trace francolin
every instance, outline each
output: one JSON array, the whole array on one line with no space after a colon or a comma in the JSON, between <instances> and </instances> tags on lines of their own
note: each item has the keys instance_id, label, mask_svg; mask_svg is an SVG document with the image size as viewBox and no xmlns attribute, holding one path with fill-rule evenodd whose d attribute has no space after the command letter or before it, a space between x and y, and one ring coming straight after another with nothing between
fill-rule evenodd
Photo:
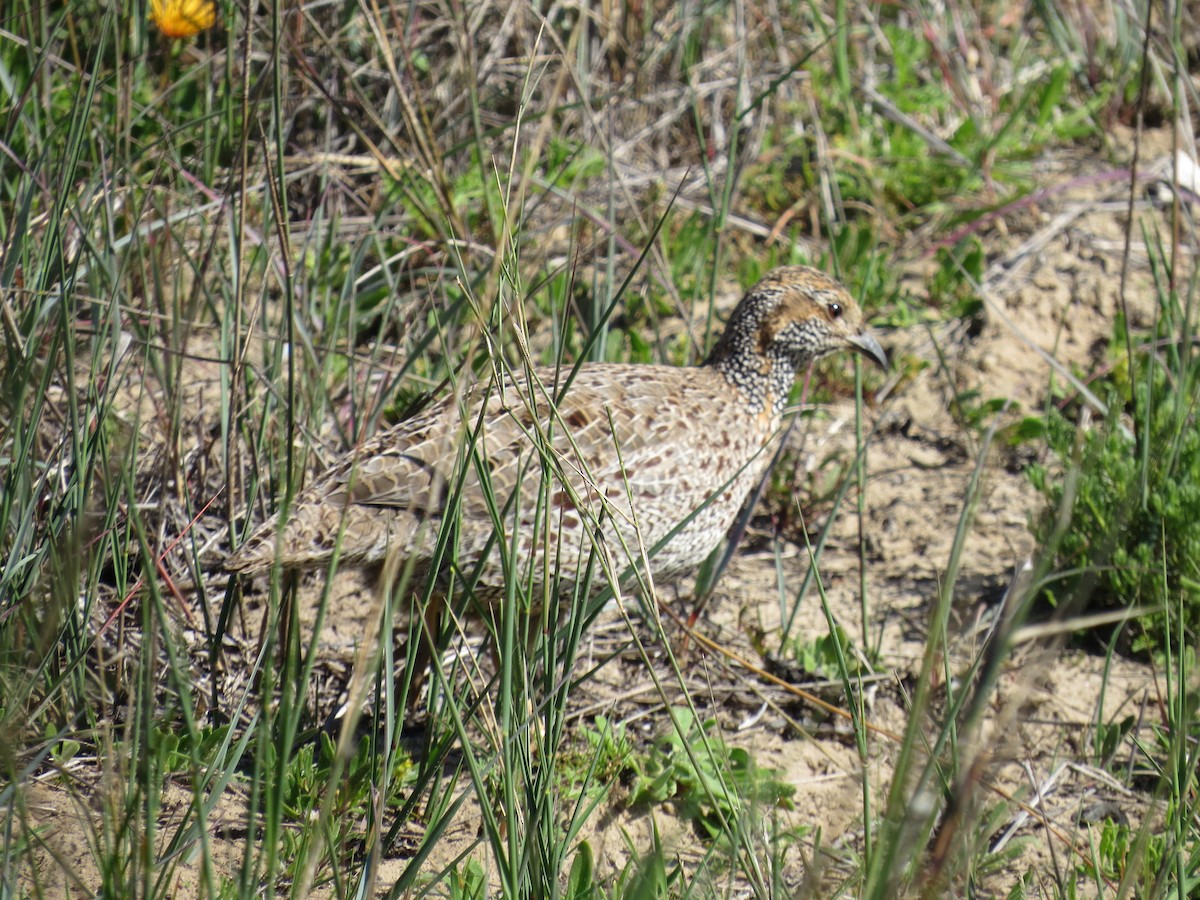
<instances>
[{"instance_id":1,"label":"francolin","mask_svg":"<svg viewBox=\"0 0 1200 900\"><path fill-rule=\"evenodd\" d=\"M337 547L341 565L370 566L392 557L414 579L437 575L444 591L451 583L445 572L430 573L444 514L456 516L453 560L484 601L503 597L505 574L497 542L513 549L517 576L538 586L553 577L555 590L568 596L586 568L594 541L603 540L619 573L651 551L649 570L656 583L668 582L697 567L723 538L772 457L771 447L796 377L811 361L839 350L853 350L886 367L886 357L853 298L838 282L810 267L792 266L774 269L743 296L709 358L699 367L584 363L570 380L569 369L539 368L497 383L481 383L461 397L448 397L369 440L342 457L295 498L286 521L267 521L224 564L238 574L329 566ZM488 509L498 511L502 534Z\"/></svg>"}]
</instances>

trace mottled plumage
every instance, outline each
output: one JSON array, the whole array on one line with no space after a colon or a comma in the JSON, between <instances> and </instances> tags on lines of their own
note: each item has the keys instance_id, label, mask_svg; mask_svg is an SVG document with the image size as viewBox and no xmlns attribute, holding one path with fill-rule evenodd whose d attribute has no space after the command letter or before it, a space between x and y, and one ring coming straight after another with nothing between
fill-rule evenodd
<instances>
[{"instance_id":1,"label":"mottled plumage","mask_svg":"<svg viewBox=\"0 0 1200 900\"><path fill-rule=\"evenodd\" d=\"M340 564L371 565L394 553L420 577L428 573L444 511L457 502L457 564L468 574L477 566L481 596L500 594L504 581L487 495L501 512L505 543L516 548L523 575L531 565L535 584L557 572L561 591L570 591L586 563L597 525L620 570L657 545L680 523L693 516L653 557L650 568L656 581L670 580L696 567L721 540L770 459L769 441L778 431L787 398L799 370L816 358L841 349L856 350L886 366L885 357L852 297L835 281L807 267L787 267L773 270L743 297L710 357L699 368L587 363L562 392L570 370L536 369L532 382L521 374L502 384L479 384L461 400L450 397L373 438L340 459L295 498L287 523L267 522L225 562L229 571L246 573L327 566L340 539Z\"/></svg>"}]
</instances>

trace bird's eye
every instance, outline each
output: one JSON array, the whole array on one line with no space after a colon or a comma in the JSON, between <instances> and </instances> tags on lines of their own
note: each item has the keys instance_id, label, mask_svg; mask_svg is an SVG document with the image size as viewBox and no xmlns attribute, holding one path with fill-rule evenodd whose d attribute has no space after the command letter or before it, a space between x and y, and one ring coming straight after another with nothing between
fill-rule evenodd
<instances>
[{"instance_id":1,"label":"bird's eye","mask_svg":"<svg viewBox=\"0 0 1200 900\"><path fill-rule=\"evenodd\" d=\"M836 302L830 302L827 307L830 316L835 319L840 318L843 312L843 308L841 304Z\"/></svg>"}]
</instances>

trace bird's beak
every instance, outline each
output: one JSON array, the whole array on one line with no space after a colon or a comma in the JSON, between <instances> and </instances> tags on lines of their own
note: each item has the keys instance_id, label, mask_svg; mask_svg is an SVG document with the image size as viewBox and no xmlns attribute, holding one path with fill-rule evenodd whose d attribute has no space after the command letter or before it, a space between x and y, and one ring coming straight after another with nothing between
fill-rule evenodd
<instances>
[{"instance_id":1,"label":"bird's beak","mask_svg":"<svg viewBox=\"0 0 1200 900\"><path fill-rule=\"evenodd\" d=\"M871 331L864 329L861 333L849 337L848 341L851 349L862 354L878 364L885 372L889 367L887 357L883 349Z\"/></svg>"}]
</instances>

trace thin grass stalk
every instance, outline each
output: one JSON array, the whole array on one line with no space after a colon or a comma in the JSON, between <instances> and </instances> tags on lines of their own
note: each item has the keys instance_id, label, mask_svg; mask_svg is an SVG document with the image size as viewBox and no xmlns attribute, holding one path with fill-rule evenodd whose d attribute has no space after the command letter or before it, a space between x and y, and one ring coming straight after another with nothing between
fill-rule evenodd
<instances>
[{"instance_id":1,"label":"thin grass stalk","mask_svg":"<svg viewBox=\"0 0 1200 900\"><path fill-rule=\"evenodd\" d=\"M1004 601L1001 619L989 640L984 653L959 680L971 688L955 695L945 714L947 722L962 722L956 732L973 741L968 759L972 763L960 767L953 790L956 810L964 810L970 794L975 793L975 774L990 757L990 752L980 741L985 718L989 712L1003 667L1010 657L1015 635L1022 626L1037 595L1037 587L1041 582L1039 577L1026 577L1026 571L1014 580ZM1016 702L1008 705L1006 714L997 720L1001 726L1017 712ZM985 453L996 435L995 422L985 437L983 448ZM959 827L965 834L968 830L961 825L966 818L960 811L958 815ZM950 755L953 760L963 759L962 753L956 751ZM1039 566L1043 576L1047 557ZM935 746L935 753L941 753L940 744Z\"/></svg>"},{"instance_id":2,"label":"thin grass stalk","mask_svg":"<svg viewBox=\"0 0 1200 900\"><path fill-rule=\"evenodd\" d=\"M717 798L711 793L709 793L709 800L717 814L724 823L724 827L731 841L733 846L745 846L744 835L737 826L737 823L726 819L721 809ZM616 587L620 582L620 578L617 577L616 570L613 560L601 546L595 546L595 552L601 552L602 568L605 572L611 587L616 591ZM667 701L667 697L658 679L654 674L653 667L649 665L649 660L645 650L641 646L641 642L637 640L636 631L633 635L637 647L640 648L643 658L647 660L648 669L652 674L661 696ZM680 685L685 686L685 681L680 671L676 660L674 660L669 647L667 647L667 654L673 668L674 674ZM708 735L702 733L700 737L702 742L706 748L706 753L716 759L714 745L708 743ZM701 768L695 755L695 751L691 749L689 742L683 742L686 750L691 758L692 767ZM673 726L681 735L686 733L680 721L676 717L671 711ZM691 707L692 718L698 721L702 721L696 712L695 707ZM542 455L544 459L544 465L550 463L552 459L550 456ZM581 502L576 504L581 510L587 509L587 505ZM634 548L624 547L623 551L629 555ZM690 704L690 698L685 695L685 702ZM706 782L703 787L709 792L710 789ZM515 596L510 596L509 602L516 600ZM656 623L656 616L651 619ZM644 588L649 589L648 583ZM485 824L487 820L487 816L485 814ZM666 540L671 540L669 535ZM481 472L481 476L487 474ZM502 704L505 702L502 696ZM643 555L647 551L642 551ZM653 547L650 553L653 553ZM752 858L752 853L749 858Z\"/></svg>"},{"instance_id":3,"label":"thin grass stalk","mask_svg":"<svg viewBox=\"0 0 1200 900\"><path fill-rule=\"evenodd\" d=\"M307 896L315 880L317 867L321 862L327 845L336 872L336 847L329 836L333 818L333 806L342 778L353 756L357 739L356 730L367 694L367 686L375 678L381 645L382 625L386 621L385 610L392 587L399 575L400 559L394 555L385 561L378 588L367 614L362 641L355 659L351 681L347 691L347 701L328 778L330 787L323 796L312 838L302 858L296 860L299 875L293 886L293 896ZM324 612L340 549L335 547L333 562L321 605ZM314 631L306 662L315 659L316 641L320 633L319 628ZM368 869L366 884L372 884L374 870ZM285 746L289 751L295 737L294 730ZM285 773L280 771L280 791ZM305 675L312 671L306 666ZM299 719L299 709L296 715L296 724Z\"/></svg>"},{"instance_id":4,"label":"thin grass stalk","mask_svg":"<svg viewBox=\"0 0 1200 900\"><path fill-rule=\"evenodd\" d=\"M237 744L233 745L234 729L226 726L224 737L215 751L211 760L203 764L203 771L194 776L193 791L195 799L193 807L182 818L177 829L165 848L160 859L168 861L189 851L199 841L206 880L213 863L206 816L212 813L238 771L238 767L255 733L256 714L250 714L248 727L239 736ZM248 689L240 697L230 716L232 722L240 721L252 693ZM264 658L260 655L254 662L250 671L251 681L261 668ZM191 744L192 752L196 751L195 744Z\"/></svg>"},{"instance_id":5,"label":"thin grass stalk","mask_svg":"<svg viewBox=\"0 0 1200 900\"><path fill-rule=\"evenodd\" d=\"M823 551L849 490L856 482L851 478L843 478L831 502L830 511L814 545L812 558L815 563L819 563ZM809 565L806 569L790 609L785 610L778 647L781 653L791 639L791 635L800 607L815 579L813 566ZM879 419L866 435L856 451L856 459L852 465L857 471L858 465L857 456L865 453L879 424Z\"/></svg>"},{"instance_id":6,"label":"thin grass stalk","mask_svg":"<svg viewBox=\"0 0 1200 900\"><path fill-rule=\"evenodd\" d=\"M1169 776L1168 789L1170 798L1164 854L1168 862L1160 876L1162 882L1169 883L1168 873L1174 873L1174 885L1179 894L1190 893L1189 874L1186 869L1183 850L1188 841L1189 824L1193 822L1195 813L1192 803L1196 778L1196 744L1188 738L1194 731L1195 717L1187 698L1192 671L1181 634L1178 638L1178 647L1173 646L1172 639L1177 632L1171 631L1169 617L1167 623L1167 651L1168 667L1166 707L1170 712L1169 723L1171 738L1168 756ZM1185 621L1183 599L1181 594L1176 609L1179 623ZM1164 559L1163 573L1166 584L1166 565Z\"/></svg>"},{"instance_id":7,"label":"thin grass stalk","mask_svg":"<svg viewBox=\"0 0 1200 900\"><path fill-rule=\"evenodd\" d=\"M867 475L866 448L863 432L863 364L857 357L854 362L856 463L859 591L860 595L861 639L869 659L873 661L877 659L881 649L879 644L870 646L870 605L868 599L867 561L867 538L864 526L867 520L866 497L868 480ZM846 693L847 698L856 697L859 716L854 718L857 745L859 749L862 772L863 820L867 824L873 821L869 759L867 748L865 693L862 681L862 666L857 669L857 689L853 695ZM864 830L864 857L869 860L873 854L873 829L868 825ZM844 688L848 686L848 674L844 665L844 655L840 640L835 642ZM822 595L822 604L826 611L827 621L833 621L826 599ZM830 634L836 634L836 626L831 626ZM883 630L881 626L879 636L881 643Z\"/></svg>"},{"instance_id":8,"label":"thin grass stalk","mask_svg":"<svg viewBox=\"0 0 1200 900\"><path fill-rule=\"evenodd\" d=\"M1143 820L1125 860L1115 896L1120 899L1129 896L1170 897L1188 896L1186 873L1179 867L1173 847L1182 842L1180 810L1191 820L1195 814L1186 801L1194 791L1195 768L1181 770L1181 765L1188 754L1183 748L1189 740L1189 726L1195 724L1183 698L1187 691L1188 666L1174 641L1168 615L1165 626L1167 633L1163 648L1165 659L1165 696L1162 708L1166 718L1165 762L1160 763L1154 748L1145 746L1137 735L1132 738L1136 747L1154 770L1158 778L1155 793L1157 799L1167 798L1166 813L1161 828L1148 817ZM1160 841L1160 869L1154 872L1146 872L1147 858L1152 840ZM1145 876L1150 876L1150 885L1142 883Z\"/></svg>"},{"instance_id":9,"label":"thin grass stalk","mask_svg":"<svg viewBox=\"0 0 1200 900\"><path fill-rule=\"evenodd\" d=\"M835 0L834 66L834 74L838 84L841 96L848 99L852 96L854 78L850 56L849 40L850 36L850 14L848 0Z\"/></svg>"},{"instance_id":10,"label":"thin grass stalk","mask_svg":"<svg viewBox=\"0 0 1200 900\"><path fill-rule=\"evenodd\" d=\"M200 845L200 875L209 896L216 896L217 889L206 817L206 806L200 789L206 764L199 756L202 738L192 694L193 684L188 663L176 646L168 626L170 619L156 580L152 578L147 580L149 591L147 607L153 612L152 630L144 633L155 636L154 642L143 638L145 645L159 645L167 660L167 681L180 705L180 718L186 731L186 746L189 759L189 779L193 789L193 811L196 817L196 832ZM128 477L124 479L134 536L145 569L154 570L155 556L135 501L135 483ZM158 661L148 655L143 662L149 678L148 717L157 722L154 688L158 683L159 673ZM168 863L144 896L167 896L167 884L172 868ZM147 836L156 833L158 823L147 814ZM147 797L157 799L159 786L152 792L147 784ZM161 864L157 858L148 871L148 875ZM147 841L148 849L156 848L158 841ZM137 467L131 466L124 471L133 473ZM160 859L169 863L169 854Z\"/></svg>"},{"instance_id":11,"label":"thin grass stalk","mask_svg":"<svg viewBox=\"0 0 1200 900\"><path fill-rule=\"evenodd\" d=\"M709 780L701 778L699 782L716 818L718 826L732 847L742 854L741 861L747 864L740 871L759 891L765 882L753 847L753 835L748 833L742 820L745 810L738 808L738 798L725 790L723 798L717 797ZM714 762L718 771L727 768L728 761L709 737L688 688L687 681L666 636L657 612L658 602L653 583L644 579L640 567L634 570L639 589L648 600L645 620L653 626L676 683L681 689L684 705L697 729L697 735L707 759ZM668 696L623 604L618 601L618 606L670 719L672 728L681 739L680 743L694 771L705 771L676 708ZM697 513L692 513L648 552L640 547L644 570L649 571L649 558ZM613 580L612 560L606 556L609 583L616 596L620 579ZM734 810L732 815L726 815L721 799L728 800ZM622 547L626 558L634 558L627 547ZM616 451L620 460L620 446L615 446ZM710 853L715 852L715 846L708 849Z\"/></svg>"},{"instance_id":12,"label":"thin grass stalk","mask_svg":"<svg viewBox=\"0 0 1200 900\"><path fill-rule=\"evenodd\" d=\"M713 196L713 204L716 215L712 223L711 236L713 247L711 277L708 294L710 298L716 295L716 274L724 269L723 260L726 227L736 193L741 171L739 164L740 141L743 124L743 116L750 107L744 109L736 108L728 123L728 143L722 154L726 160L727 168L719 196ZM745 89L746 68L744 4L738 1L734 5L737 63L737 76L734 91L735 102L740 100ZM698 135L706 133L702 123L709 117L696 108ZM706 174L713 174L706 165Z\"/></svg>"},{"instance_id":13,"label":"thin grass stalk","mask_svg":"<svg viewBox=\"0 0 1200 900\"><path fill-rule=\"evenodd\" d=\"M908 856L927 839L937 813L929 783L942 766L940 754L946 742L955 740L957 732L954 721L948 719L941 727L934 745L928 746L924 732L925 716L932 696L934 672L946 654L946 627L963 550L982 488L986 453L981 451L968 484L937 603L930 617L930 624L916 690L909 711L909 720L896 762L877 854L867 862L868 872L863 896L880 898L892 895L908 867ZM911 787L910 771L920 744L927 760Z\"/></svg>"},{"instance_id":14,"label":"thin grass stalk","mask_svg":"<svg viewBox=\"0 0 1200 900\"><path fill-rule=\"evenodd\" d=\"M382 709L381 721L372 729L370 761L372 769L370 788L374 799L368 806L369 819L363 848L367 858L362 877L358 880L358 893L363 896L377 896L378 875L383 853L383 830L387 807L392 795L393 762L398 750L395 742L399 736L396 697L395 693L397 668L391 638L395 619L394 592L381 592L383 603L381 614L383 624L379 640L379 663L374 669L374 690L377 714ZM345 847L331 845L331 856L336 860L345 854ZM335 864L333 868L335 875L340 871Z\"/></svg>"},{"instance_id":15,"label":"thin grass stalk","mask_svg":"<svg viewBox=\"0 0 1200 900\"><path fill-rule=\"evenodd\" d=\"M448 683L440 664L439 654L435 653L432 661L433 689L438 690L444 700L440 711L449 717L452 731L463 750L463 759L478 798L483 819L482 832L489 841L494 857L501 866L501 879L511 885L511 872L504 864L504 833L488 800L487 775L499 758L483 766L472 751L474 743L466 725L474 712L460 702ZM456 474L439 530L438 541L430 566L430 571L459 570L450 562L455 550L463 479L473 468L479 478L487 509L498 524L499 533L503 534L503 512L499 509L490 486L490 469L477 456L482 422L466 420L467 427L456 467ZM415 879L416 869L411 865L398 883L410 883L409 872ZM507 547L502 542L498 551L507 556ZM506 700L502 692L500 700L502 706ZM506 583L515 583L515 579L506 579ZM448 822L448 818L444 817L439 821ZM507 566L502 557L502 565Z\"/></svg>"},{"instance_id":16,"label":"thin grass stalk","mask_svg":"<svg viewBox=\"0 0 1200 900\"><path fill-rule=\"evenodd\" d=\"M1167 797L1167 814L1162 835L1152 832L1149 820L1143 821L1127 859L1117 896L1145 893L1149 896L1177 896L1191 893L1195 879L1184 860L1184 846L1196 846L1193 794L1196 762L1190 735L1194 734L1196 721L1192 702L1186 701L1193 654L1172 622L1186 622L1185 598L1182 590L1177 598L1170 597L1166 553L1161 560L1165 639L1162 650L1165 657L1165 762L1160 766L1153 748L1143 746L1139 738L1133 738L1137 748L1161 777L1155 795ZM1171 472L1178 457L1183 429L1191 426L1197 400L1191 389L1197 369L1190 347L1192 296L1190 289L1182 313L1174 278L1163 276L1162 265L1168 258L1160 242L1146 241L1158 251L1150 256L1158 295L1158 315L1165 326L1178 332L1178 342L1167 342L1164 360L1150 350L1146 365L1146 427L1137 433L1139 457ZM1152 841L1161 842L1162 865L1148 889L1141 881ZM1165 390L1174 392L1174 398L1156 399L1152 393L1155 367L1161 366L1167 375ZM1153 413L1167 402L1169 417L1165 431L1155 432ZM1174 537L1163 530L1158 538L1165 549ZM1164 438L1168 447L1159 445ZM1195 272L1190 283L1195 286Z\"/></svg>"}]
</instances>

